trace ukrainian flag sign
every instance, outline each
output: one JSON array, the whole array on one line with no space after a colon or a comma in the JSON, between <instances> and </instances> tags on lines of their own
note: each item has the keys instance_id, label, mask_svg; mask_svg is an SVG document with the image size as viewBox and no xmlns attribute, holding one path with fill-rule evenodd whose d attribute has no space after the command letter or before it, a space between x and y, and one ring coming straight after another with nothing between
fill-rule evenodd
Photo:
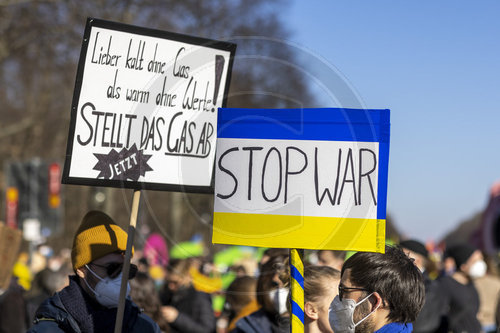
<instances>
[{"instance_id":1,"label":"ukrainian flag sign","mask_svg":"<svg viewBox=\"0 0 500 333\"><path fill-rule=\"evenodd\" d=\"M240 109L220 108L218 116L218 132L215 167L215 193L213 243L285 248L348 250L379 252L384 252L389 143L390 131L389 110L323 108L319 109Z\"/></svg>"}]
</instances>

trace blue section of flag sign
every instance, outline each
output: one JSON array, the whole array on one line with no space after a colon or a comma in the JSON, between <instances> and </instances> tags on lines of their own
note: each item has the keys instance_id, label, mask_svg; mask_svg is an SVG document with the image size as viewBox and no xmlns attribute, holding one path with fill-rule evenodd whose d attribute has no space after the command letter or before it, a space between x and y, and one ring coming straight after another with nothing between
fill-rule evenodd
<instances>
[{"instance_id":1,"label":"blue section of flag sign","mask_svg":"<svg viewBox=\"0 0 500 333\"><path fill-rule=\"evenodd\" d=\"M386 213L390 127L390 109L354 109L332 108L296 109L253 109L231 108L218 108L218 138L249 139L333 141L366 142L379 142L379 156L377 214L377 219L386 219Z\"/></svg>"},{"instance_id":2,"label":"blue section of flag sign","mask_svg":"<svg viewBox=\"0 0 500 333\"><path fill-rule=\"evenodd\" d=\"M220 108L218 114L218 138L264 139L301 140L335 141L385 142L389 142L389 110L324 108L308 109L250 109Z\"/></svg>"},{"instance_id":3,"label":"blue section of flag sign","mask_svg":"<svg viewBox=\"0 0 500 333\"><path fill-rule=\"evenodd\" d=\"M387 141L379 141L379 162L378 185L378 194L377 217L379 219L385 219L386 217L387 192L388 176L389 150L390 124L390 115L389 110L384 110L386 111L381 118L381 122L380 126L381 136L387 137Z\"/></svg>"}]
</instances>

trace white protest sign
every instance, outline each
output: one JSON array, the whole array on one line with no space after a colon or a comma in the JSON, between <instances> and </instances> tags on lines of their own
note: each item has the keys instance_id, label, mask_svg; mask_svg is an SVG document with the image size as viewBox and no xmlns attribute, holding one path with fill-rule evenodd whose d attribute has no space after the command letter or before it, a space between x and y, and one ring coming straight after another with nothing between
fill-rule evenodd
<instances>
[{"instance_id":1,"label":"white protest sign","mask_svg":"<svg viewBox=\"0 0 500 333\"><path fill-rule=\"evenodd\" d=\"M216 169L216 186L215 211L233 213L246 213L271 212L275 215L332 216L351 218L364 217L376 220L377 216L378 142L356 142L296 140L263 140L218 138L217 148L221 153L228 152L225 156L218 158L221 166ZM300 205L294 204L295 199L300 199Z\"/></svg>"},{"instance_id":2,"label":"white protest sign","mask_svg":"<svg viewBox=\"0 0 500 333\"><path fill-rule=\"evenodd\" d=\"M89 18L87 22L76 81L63 182L73 184L197 192L211 192L213 184L213 172L217 126L217 108L224 106L230 79L231 67L236 45L229 43L204 39Z\"/></svg>"}]
</instances>

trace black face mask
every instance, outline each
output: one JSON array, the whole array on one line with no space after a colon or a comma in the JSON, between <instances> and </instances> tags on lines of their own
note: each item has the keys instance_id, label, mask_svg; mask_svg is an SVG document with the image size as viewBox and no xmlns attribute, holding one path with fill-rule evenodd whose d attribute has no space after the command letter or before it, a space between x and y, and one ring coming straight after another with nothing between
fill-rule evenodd
<instances>
[{"instance_id":1,"label":"black face mask","mask_svg":"<svg viewBox=\"0 0 500 333\"><path fill-rule=\"evenodd\" d=\"M188 291L190 287L189 285L185 286L180 286L174 291L168 287L168 283L165 287L163 295L163 299L170 301L174 298L178 299L179 297L182 298Z\"/></svg>"},{"instance_id":2,"label":"black face mask","mask_svg":"<svg viewBox=\"0 0 500 333\"><path fill-rule=\"evenodd\" d=\"M163 305L167 305L171 304L173 296L173 292L165 285L160 296L161 302Z\"/></svg>"},{"instance_id":3,"label":"black face mask","mask_svg":"<svg viewBox=\"0 0 500 333\"><path fill-rule=\"evenodd\" d=\"M231 304L226 301L225 305L224 303L223 313L231 320L236 316L236 313L232 307Z\"/></svg>"},{"instance_id":4,"label":"black face mask","mask_svg":"<svg viewBox=\"0 0 500 333\"><path fill-rule=\"evenodd\" d=\"M189 285L182 285L184 286L179 286L177 290L174 293L173 291L174 295L182 295L188 292L188 291L190 287Z\"/></svg>"}]
</instances>

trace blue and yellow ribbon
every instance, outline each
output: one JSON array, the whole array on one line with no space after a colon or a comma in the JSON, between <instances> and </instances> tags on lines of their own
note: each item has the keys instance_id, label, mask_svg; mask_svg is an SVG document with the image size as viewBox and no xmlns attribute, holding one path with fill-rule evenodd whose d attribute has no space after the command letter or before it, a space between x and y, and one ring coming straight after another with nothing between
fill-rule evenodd
<instances>
[{"instance_id":1,"label":"blue and yellow ribbon","mask_svg":"<svg viewBox=\"0 0 500 333\"><path fill-rule=\"evenodd\" d=\"M290 252L291 285L291 308L292 312L291 323L292 333L300 332L304 332L304 279L303 250L295 249L291 249Z\"/></svg>"}]
</instances>

